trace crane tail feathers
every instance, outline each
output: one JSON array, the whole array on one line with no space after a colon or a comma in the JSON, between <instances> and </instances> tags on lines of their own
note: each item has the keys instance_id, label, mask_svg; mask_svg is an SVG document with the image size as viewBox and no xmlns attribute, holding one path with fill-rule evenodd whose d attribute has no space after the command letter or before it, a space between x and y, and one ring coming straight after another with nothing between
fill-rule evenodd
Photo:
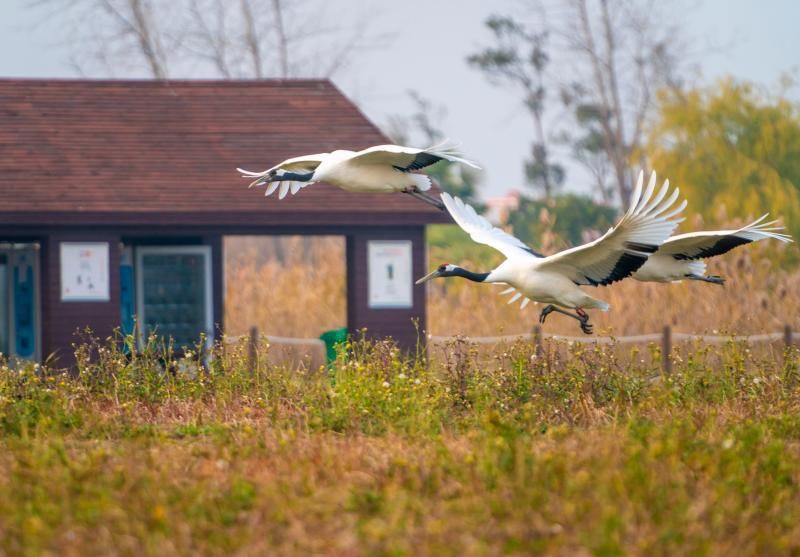
<instances>
[{"instance_id":1,"label":"crane tail feathers","mask_svg":"<svg viewBox=\"0 0 800 557\"><path fill-rule=\"evenodd\" d=\"M409 173L408 175L413 181L416 188L420 191L426 191L430 190L432 182L429 176L423 174L419 174Z\"/></svg>"}]
</instances>

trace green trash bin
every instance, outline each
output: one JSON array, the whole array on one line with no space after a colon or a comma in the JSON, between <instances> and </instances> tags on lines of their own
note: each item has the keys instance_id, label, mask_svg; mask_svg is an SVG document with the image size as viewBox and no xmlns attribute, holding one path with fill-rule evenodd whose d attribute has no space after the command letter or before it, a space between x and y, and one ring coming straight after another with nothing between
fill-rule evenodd
<instances>
[{"instance_id":1,"label":"green trash bin","mask_svg":"<svg viewBox=\"0 0 800 557\"><path fill-rule=\"evenodd\" d=\"M337 346L346 342L348 335L348 329L345 327L326 331L318 337L325 343L326 349L326 362L329 367L337 359Z\"/></svg>"}]
</instances>

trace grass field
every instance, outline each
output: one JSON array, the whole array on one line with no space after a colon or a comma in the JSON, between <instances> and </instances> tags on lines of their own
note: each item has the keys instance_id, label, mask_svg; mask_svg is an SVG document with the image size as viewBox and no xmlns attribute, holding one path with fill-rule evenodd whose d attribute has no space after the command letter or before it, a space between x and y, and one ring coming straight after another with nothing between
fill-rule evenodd
<instances>
[{"instance_id":1,"label":"grass field","mask_svg":"<svg viewBox=\"0 0 800 557\"><path fill-rule=\"evenodd\" d=\"M722 347L680 346L671 377L659 375L657 346L640 348L561 346L537 357L526 344L498 347L490 358L479 359L470 346L457 341L440 363L402 357L391 345L356 343L327 375L320 370L295 371L265 366L264 345L252 369L244 346L229 348L199 375L191 357L174 363L175 373L162 374L151 348L128 359L111 343L89 343L80 348L80 375L74 378L31 365L17 371L0 362L0 555L598 555L783 555L800 553L800 353L730 343Z\"/></svg>"}]
</instances>

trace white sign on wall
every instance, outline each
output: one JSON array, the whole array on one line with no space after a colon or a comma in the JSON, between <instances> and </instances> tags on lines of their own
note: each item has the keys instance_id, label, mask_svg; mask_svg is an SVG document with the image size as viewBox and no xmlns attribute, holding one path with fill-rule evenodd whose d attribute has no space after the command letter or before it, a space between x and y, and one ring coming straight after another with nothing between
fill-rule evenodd
<instances>
[{"instance_id":1,"label":"white sign on wall","mask_svg":"<svg viewBox=\"0 0 800 557\"><path fill-rule=\"evenodd\" d=\"M413 308L412 247L412 241L368 241L368 307L373 308Z\"/></svg>"},{"instance_id":2,"label":"white sign on wall","mask_svg":"<svg viewBox=\"0 0 800 557\"><path fill-rule=\"evenodd\" d=\"M110 301L109 284L109 242L61 242L60 247L61 285L61 301Z\"/></svg>"}]
</instances>

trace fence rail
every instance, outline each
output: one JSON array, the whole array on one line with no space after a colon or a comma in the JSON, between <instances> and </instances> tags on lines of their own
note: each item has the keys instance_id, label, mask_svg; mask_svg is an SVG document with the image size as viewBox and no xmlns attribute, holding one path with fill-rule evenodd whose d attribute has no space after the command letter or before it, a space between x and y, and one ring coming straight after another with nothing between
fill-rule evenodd
<instances>
[{"instance_id":1,"label":"fence rail","mask_svg":"<svg viewBox=\"0 0 800 557\"><path fill-rule=\"evenodd\" d=\"M593 336L574 336L551 334L540 334L541 338L557 341L575 342L593 344L623 344L632 343L655 342L662 340L665 332L634 335L597 337ZM710 343L724 343L729 341L762 342L781 340L787 340L786 332L779 332L748 335L702 335L672 332L670 328L670 334L673 341L683 341L700 340ZM475 337L464 336L463 339L480 344L497 344L503 342L514 342L520 340L537 340L537 327L534 332L510 335ZM447 342L455 338L448 336L432 336L428 339L437 343ZM791 338L800 339L800 333L794 333L790 332Z\"/></svg>"},{"instance_id":2,"label":"fence rail","mask_svg":"<svg viewBox=\"0 0 800 557\"><path fill-rule=\"evenodd\" d=\"M606 336L602 337L588 336L544 335L541 326L537 324L531 333L510 335L477 337L429 336L428 340L434 344L443 344L458 338L477 344L497 344L505 342L532 341L538 354L543 352L545 340L591 344L625 344L657 342L661 343L662 370L666 375L672 372L672 360L671 355L674 342L699 341L718 344L733 341L753 343L782 341L788 349L796 340L800 340L800 334L793 332L791 326L787 324L782 332L763 333L750 335L702 335L673 332L669 325L665 326L661 333L656 333L621 336ZM307 346L324 350L325 344L321 339L288 337L260 334L256 327L251 327L249 335L225 336L224 343L238 343L244 339L248 339L249 357L253 363L257 358L257 346L261 338L274 345Z\"/></svg>"},{"instance_id":3,"label":"fence rail","mask_svg":"<svg viewBox=\"0 0 800 557\"><path fill-rule=\"evenodd\" d=\"M710 343L723 343L731 341L741 341L753 343L791 339L800 341L800 333L790 332L789 338L785 331L747 335L706 335L670 332L673 341L684 341L699 340ZM543 340L586 343L591 344L620 344L654 342L662 340L664 332L621 336L575 336L539 333L539 337ZM537 328L534 332L495 336L483 336L479 337L463 336L465 340L479 344L498 344L502 342L514 342L524 340L536 341L537 335ZM287 337L256 333L256 337L278 344L324 346L324 342L317 338ZM244 339L250 339L253 335L238 335L234 336L225 336L225 343L235 344ZM453 340L458 337L433 335L427 338L434 343L444 343Z\"/></svg>"}]
</instances>

